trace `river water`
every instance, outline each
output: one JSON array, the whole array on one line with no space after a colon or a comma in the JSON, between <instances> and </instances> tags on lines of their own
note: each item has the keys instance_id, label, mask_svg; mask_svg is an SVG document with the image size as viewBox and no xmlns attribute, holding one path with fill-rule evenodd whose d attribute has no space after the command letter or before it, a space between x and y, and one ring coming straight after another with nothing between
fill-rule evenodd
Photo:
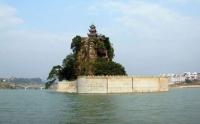
<instances>
[{"instance_id":1,"label":"river water","mask_svg":"<svg viewBox=\"0 0 200 124\"><path fill-rule=\"evenodd\" d=\"M186 88L184 89L172 89L168 92L158 93L143 93L121 94L74 94L60 93L48 91L32 90L0 90L0 124L88 124L108 124L167 124L200 124L200 88Z\"/></svg>"}]
</instances>

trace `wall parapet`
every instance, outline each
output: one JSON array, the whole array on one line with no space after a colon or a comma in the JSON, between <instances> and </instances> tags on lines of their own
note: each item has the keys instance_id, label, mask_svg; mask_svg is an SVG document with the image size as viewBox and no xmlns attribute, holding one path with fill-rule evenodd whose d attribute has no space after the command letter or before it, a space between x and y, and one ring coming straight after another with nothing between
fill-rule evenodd
<instances>
[{"instance_id":1,"label":"wall parapet","mask_svg":"<svg viewBox=\"0 0 200 124\"><path fill-rule=\"evenodd\" d=\"M158 78L160 77L163 78L169 78L167 76L153 75L135 75L131 76L130 74L130 76L122 75L101 75L103 76L99 75L101 76L89 75L87 76L78 76L78 78L131 78L129 77L134 78L134 77L145 78L156 78L154 77Z\"/></svg>"}]
</instances>

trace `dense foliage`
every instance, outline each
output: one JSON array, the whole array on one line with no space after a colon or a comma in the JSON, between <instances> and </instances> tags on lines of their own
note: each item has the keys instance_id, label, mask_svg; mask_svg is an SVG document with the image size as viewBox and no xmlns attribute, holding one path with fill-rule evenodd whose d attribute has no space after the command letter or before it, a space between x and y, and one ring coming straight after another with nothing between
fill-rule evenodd
<instances>
[{"instance_id":1,"label":"dense foliage","mask_svg":"<svg viewBox=\"0 0 200 124\"><path fill-rule=\"evenodd\" d=\"M73 52L75 55L76 57L76 55L80 49L81 47L81 37L77 35L78 36L76 36L72 39L71 48Z\"/></svg>"},{"instance_id":2,"label":"dense foliage","mask_svg":"<svg viewBox=\"0 0 200 124\"><path fill-rule=\"evenodd\" d=\"M58 65L53 67L51 70L47 79L48 79L47 83L45 85L46 89L47 88L50 86L57 80L61 81L62 80L72 80L76 79L77 75L76 77L75 68L75 58L73 54L71 54L67 56L63 61L63 62L62 66Z\"/></svg>"},{"instance_id":3,"label":"dense foliage","mask_svg":"<svg viewBox=\"0 0 200 124\"><path fill-rule=\"evenodd\" d=\"M62 66L63 68L61 73L62 77L62 79L71 80L73 80L77 78L75 66L76 62L74 54L71 54L67 56L63 61L63 65Z\"/></svg>"},{"instance_id":4,"label":"dense foliage","mask_svg":"<svg viewBox=\"0 0 200 124\"><path fill-rule=\"evenodd\" d=\"M110 60L112 60L114 56L114 50L112 46L108 37L102 36L105 37L104 44L105 47L108 51L108 56Z\"/></svg>"},{"instance_id":5,"label":"dense foliage","mask_svg":"<svg viewBox=\"0 0 200 124\"><path fill-rule=\"evenodd\" d=\"M106 61L102 59L98 59L100 60L96 61L96 63L94 63L94 75L126 75L125 69L124 68L121 64L111 61Z\"/></svg>"}]
</instances>

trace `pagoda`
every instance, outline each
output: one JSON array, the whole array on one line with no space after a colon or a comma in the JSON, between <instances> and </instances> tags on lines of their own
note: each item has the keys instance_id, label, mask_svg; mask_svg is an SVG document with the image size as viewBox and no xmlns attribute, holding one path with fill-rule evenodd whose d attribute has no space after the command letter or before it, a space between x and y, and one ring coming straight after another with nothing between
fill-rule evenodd
<instances>
[{"instance_id":1,"label":"pagoda","mask_svg":"<svg viewBox=\"0 0 200 124\"><path fill-rule=\"evenodd\" d=\"M78 75L84 74L89 75L93 75L93 64L100 58L108 61L112 61L112 58L109 58L108 55L108 49L106 47L105 43L108 42L105 36L97 33L96 26L92 24L93 25L89 26L89 32L87 33L88 37L81 37L81 46L78 52L76 57L77 63L76 63Z\"/></svg>"},{"instance_id":2,"label":"pagoda","mask_svg":"<svg viewBox=\"0 0 200 124\"><path fill-rule=\"evenodd\" d=\"M97 33L95 25L92 24L90 27L88 35L89 38L96 37L97 37Z\"/></svg>"}]
</instances>

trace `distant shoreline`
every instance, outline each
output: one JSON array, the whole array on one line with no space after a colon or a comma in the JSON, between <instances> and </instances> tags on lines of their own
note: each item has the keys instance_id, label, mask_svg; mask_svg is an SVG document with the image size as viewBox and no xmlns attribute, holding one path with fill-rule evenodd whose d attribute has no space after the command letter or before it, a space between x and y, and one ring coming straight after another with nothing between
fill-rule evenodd
<instances>
[{"instance_id":1,"label":"distant shoreline","mask_svg":"<svg viewBox=\"0 0 200 124\"><path fill-rule=\"evenodd\" d=\"M170 87L173 88L200 88L200 85L190 85L186 86L182 86Z\"/></svg>"},{"instance_id":2,"label":"distant shoreline","mask_svg":"<svg viewBox=\"0 0 200 124\"><path fill-rule=\"evenodd\" d=\"M27 88L37 89L41 89L39 88L44 87L44 84L36 83L20 83L6 82L0 82L0 90L3 89L23 89L29 87Z\"/></svg>"},{"instance_id":3,"label":"distant shoreline","mask_svg":"<svg viewBox=\"0 0 200 124\"><path fill-rule=\"evenodd\" d=\"M0 82L0 89L15 89L12 85L11 83Z\"/></svg>"},{"instance_id":4,"label":"distant shoreline","mask_svg":"<svg viewBox=\"0 0 200 124\"><path fill-rule=\"evenodd\" d=\"M169 88L200 88L200 82L196 83L186 84L185 83L177 84L173 84L169 85Z\"/></svg>"}]
</instances>

